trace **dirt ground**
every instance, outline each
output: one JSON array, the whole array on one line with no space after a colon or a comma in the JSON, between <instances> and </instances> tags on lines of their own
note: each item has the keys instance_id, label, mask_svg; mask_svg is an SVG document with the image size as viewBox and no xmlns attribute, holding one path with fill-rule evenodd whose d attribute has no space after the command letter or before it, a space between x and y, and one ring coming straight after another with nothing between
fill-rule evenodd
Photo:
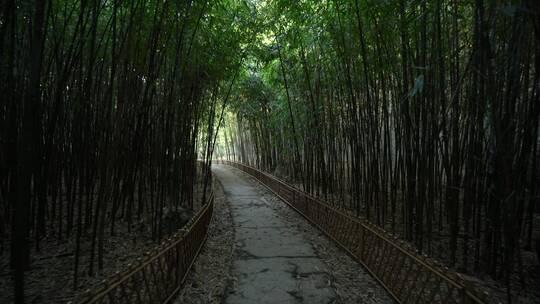
<instances>
[{"instance_id":1,"label":"dirt ground","mask_svg":"<svg viewBox=\"0 0 540 304\"><path fill-rule=\"evenodd\" d=\"M214 206L214 214L209 228L207 241L193 266L191 271L186 280L184 287L180 290L174 303L177 304L194 304L211 303L216 304L221 303L228 284L235 279L230 274L230 268L234 247L234 231L232 225L232 218L229 206L221 184L218 179L214 178L214 193L215 197Z\"/></svg>"},{"instance_id":2,"label":"dirt ground","mask_svg":"<svg viewBox=\"0 0 540 304\"><path fill-rule=\"evenodd\" d=\"M76 238L74 232L70 238L59 241L52 231L41 243L41 249L39 253L31 249L31 261L30 268L25 273L25 298L28 303L63 303L76 302L85 291L96 288L106 279L126 269L129 264L133 263L147 252L160 244L157 240L152 239L149 224L144 230L138 229L132 229L128 233L127 224L121 221L117 221L115 236L111 236L107 230L104 245L104 263L102 271L96 271L94 275L88 275L88 269L91 247L91 232L82 235L81 240L79 278L77 288L73 288L74 266L75 259L74 255ZM13 288L12 271L9 266L9 250L5 250L4 254L0 255L0 303L13 303ZM202 193L201 186L196 188L194 209L199 210ZM94 267L97 269L97 261ZM9 244L5 244L8 249Z\"/></svg>"}]
</instances>

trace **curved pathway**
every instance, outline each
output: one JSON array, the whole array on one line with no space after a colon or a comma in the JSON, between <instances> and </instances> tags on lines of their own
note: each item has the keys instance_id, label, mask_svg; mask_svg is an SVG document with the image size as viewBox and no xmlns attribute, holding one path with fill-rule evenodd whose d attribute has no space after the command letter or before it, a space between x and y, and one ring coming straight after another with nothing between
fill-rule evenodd
<instances>
[{"instance_id":1,"label":"curved pathway","mask_svg":"<svg viewBox=\"0 0 540 304\"><path fill-rule=\"evenodd\" d=\"M283 218L261 194L260 186L244 173L234 168L223 165L213 165L213 171L222 184L226 196L231 208L235 233L235 251L232 264L232 274L236 279L225 296L224 303L230 304L301 303L341 303L332 284L334 280L326 265L317 254L312 243L306 240L299 228ZM359 266L358 275L363 272Z\"/></svg>"}]
</instances>

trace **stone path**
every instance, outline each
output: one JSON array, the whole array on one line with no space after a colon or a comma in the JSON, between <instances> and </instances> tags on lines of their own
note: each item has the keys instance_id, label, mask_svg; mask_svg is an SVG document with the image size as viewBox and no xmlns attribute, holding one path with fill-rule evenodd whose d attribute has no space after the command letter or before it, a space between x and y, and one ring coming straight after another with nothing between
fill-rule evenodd
<instances>
[{"instance_id":1,"label":"stone path","mask_svg":"<svg viewBox=\"0 0 540 304\"><path fill-rule=\"evenodd\" d=\"M222 184L226 195L231 207L235 232L235 252L232 267L232 274L238 279L229 290L225 297L225 303L233 304L300 303L332 303L336 301L336 293L330 285L330 276L324 264L316 254L311 244L304 239L301 232L295 227L287 224L259 193L255 184L247 179L240 171L231 167L219 165L213 165L213 171Z\"/></svg>"}]
</instances>

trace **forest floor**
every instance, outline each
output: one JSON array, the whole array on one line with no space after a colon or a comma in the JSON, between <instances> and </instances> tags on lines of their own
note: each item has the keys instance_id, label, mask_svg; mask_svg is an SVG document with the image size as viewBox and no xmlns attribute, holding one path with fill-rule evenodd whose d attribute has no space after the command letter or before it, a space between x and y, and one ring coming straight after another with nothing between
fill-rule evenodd
<instances>
[{"instance_id":1,"label":"forest floor","mask_svg":"<svg viewBox=\"0 0 540 304\"><path fill-rule=\"evenodd\" d=\"M96 270L94 275L88 275L88 269L91 247L91 233L84 234L81 239L79 278L77 289L73 287L76 236L74 232L69 238L60 241L52 230L47 237L41 241L41 249L38 253L32 249L30 269L25 272L25 295L26 303L63 303L76 302L86 291L99 287L102 282L119 272L124 271L130 265L160 244L151 237L150 225L138 225L146 228L133 229L129 232L125 223L119 220L113 237L109 233L104 242L103 270L97 271L97 258L94 266ZM5 251L0 257L0 303L13 303L13 286L12 271L9 266L9 251ZM196 187L194 203L194 209L198 210L201 206L200 202L202 197L202 187Z\"/></svg>"},{"instance_id":2,"label":"forest floor","mask_svg":"<svg viewBox=\"0 0 540 304\"><path fill-rule=\"evenodd\" d=\"M213 171L223 184L232 213L235 235L234 252L231 270L233 278L229 280L229 285L223 303L273 303L277 302L300 303L393 303L392 299L374 279L345 253L319 231L308 223L252 177L236 169L226 166L214 166Z\"/></svg>"},{"instance_id":3,"label":"forest floor","mask_svg":"<svg viewBox=\"0 0 540 304\"><path fill-rule=\"evenodd\" d=\"M156 245L149 236L144 236L135 232L129 233L119 226L116 236L108 237L104 245L104 262L103 269L92 276L87 275L88 270L87 266L91 242L89 237L85 238L81 243L80 277L77 290L73 288L74 258L75 236L59 243L53 236L50 240L44 240L40 252L32 252L31 257L31 267L25 274L25 296L27 303L67 303L88 290L98 286L100 282L112 275L117 271L121 271ZM9 265L9 254L4 254L0 259L0 303L13 303L13 284L11 271Z\"/></svg>"},{"instance_id":4,"label":"forest floor","mask_svg":"<svg viewBox=\"0 0 540 304\"><path fill-rule=\"evenodd\" d=\"M217 178L213 178L215 196L213 216L209 228L207 240L195 262L186 280L184 287L180 290L174 303L177 304L221 304L228 282L234 279L230 275L230 267L232 260L234 245L234 234L232 218L230 207L224 192L223 187Z\"/></svg>"}]
</instances>

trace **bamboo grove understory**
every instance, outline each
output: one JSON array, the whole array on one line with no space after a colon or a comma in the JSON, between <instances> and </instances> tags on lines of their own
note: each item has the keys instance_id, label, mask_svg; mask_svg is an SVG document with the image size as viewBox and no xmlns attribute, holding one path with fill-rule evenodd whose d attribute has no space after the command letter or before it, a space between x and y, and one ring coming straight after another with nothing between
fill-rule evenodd
<instances>
[{"instance_id":1,"label":"bamboo grove understory","mask_svg":"<svg viewBox=\"0 0 540 304\"><path fill-rule=\"evenodd\" d=\"M506 286L509 303L516 288L530 288L524 277L523 252L535 250L540 260L540 181L540 2L535 0L178 0L2 0L0 8L0 256L10 262L15 303L25 303L25 273L32 271L33 256L57 245L71 256L69 273L72 291L83 290L85 280L104 271L112 253L111 240L126 235L141 243L146 237L157 243L169 235L167 218L173 210L195 210L204 200L211 181L208 166L214 157L235 160L274 174L356 216L363 217L414 245L421 253L437 258L460 272L493 279Z\"/></svg>"},{"instance_id":2,"label":"bamboo grove understory","mask_svg":"<svg viewBox=\"0 0 540 304\"><path fill-rule=\"evenodd\" d=\"M534 248L540 256L540 241L533 238L534 218L539 211L539 157L540 3L536 1L405 1L271 1L262 10L269 25L260 42L268 51L257 50L245 77L239 85L238 97L232 106L227 126L220 135L219 156L249 164L298 184L306 191L365 218L413 244L421 252L441 259L449 266L463 272L487 275L509 286L523 279L522 251ZM516 272L521 279L513 279Z\"/></svg>"},{"instance_id":3,"label":"bamboo grove understory","mask_svg":"<svg viewBox=\"0 0 540 304\"><path fill-rule=\"evenodd\" d=\"M182 208L194 209L194 200L206 201L195 195L197 183L209 187L209 172L197 172L196 159L209 163L215 138L214 123L241 62L240 43L247 32L238 33L238 26L221 27L235 22L234 12L225 10L236 3L205 1L86 0L78 1L48 0L25 1L7 0L0 3L0 129L1 148L0 159L0 254L11 256L15 289L14 301L21 304L24 300L24 272L32 267L31 255L52 243L61 244L73 253L72 279L73 289L89 288L79 283L80 279L101 271L108 255L106 247L107 239L121 230L136 233L145 224L157 244L166 235L165 212Z\"/></svg>"}]
</instances>

